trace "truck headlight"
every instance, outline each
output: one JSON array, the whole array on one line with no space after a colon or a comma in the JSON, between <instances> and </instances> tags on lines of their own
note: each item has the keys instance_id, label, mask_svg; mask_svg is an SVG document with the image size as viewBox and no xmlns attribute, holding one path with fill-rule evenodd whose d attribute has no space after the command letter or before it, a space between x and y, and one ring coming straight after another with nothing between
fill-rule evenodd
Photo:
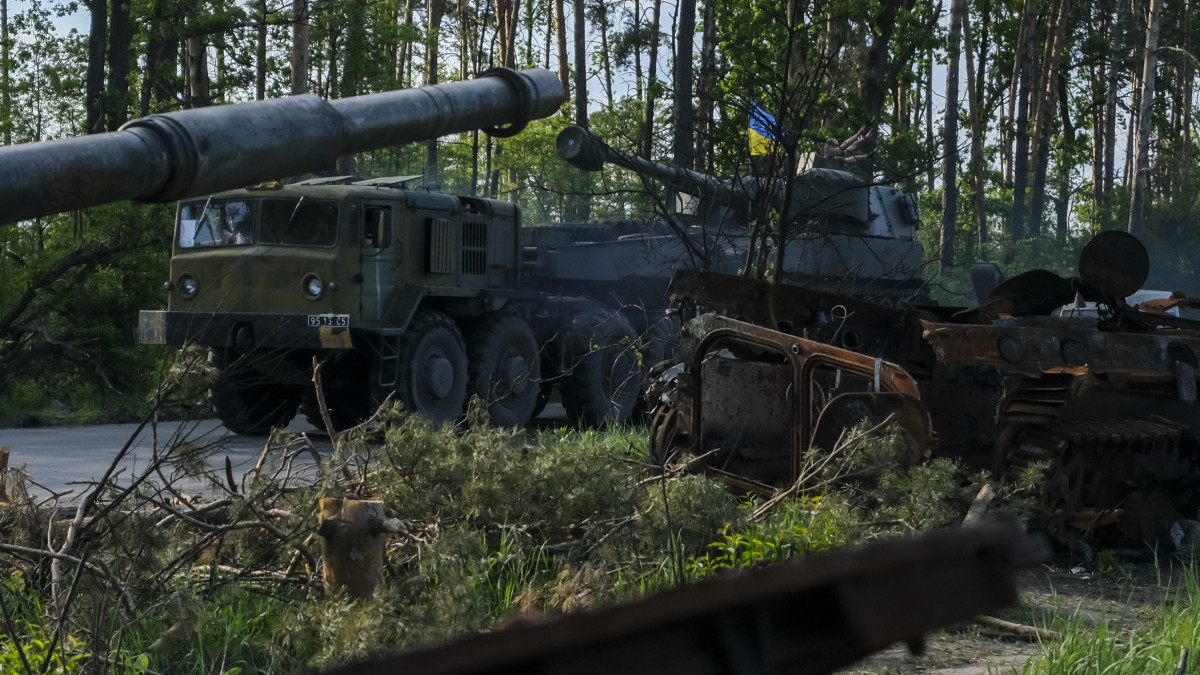
<instances>
[{"instance_id":1,"label":"truck headlight","mask_svg":"<svg viewBox=\"0 0 1200 675\"><path fill-rule=\"evenodd\" d=\"M184 275L180 277L177 286L179 292L186 297L191 297L196 294L198 287L197 283L194 278L188 275Z\"/></svg>"},{"instance_id":2,"label":"truck headlight","mask_svg":"<svg viewBox=\"0 0 1200 675\"><path fill-rule=\"evenodd\" d=\"M313 275L306 276L304 283L304 291L309 297L315 299L320 297L324 289L324 285L320 277Z\"/></svg>"}]
</instances>

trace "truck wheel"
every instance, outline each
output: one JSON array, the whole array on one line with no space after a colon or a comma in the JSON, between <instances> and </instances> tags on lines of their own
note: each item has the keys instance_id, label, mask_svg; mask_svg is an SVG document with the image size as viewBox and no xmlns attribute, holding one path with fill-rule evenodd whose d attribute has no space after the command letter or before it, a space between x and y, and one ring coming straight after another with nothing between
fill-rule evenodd
<instances>
[{"instance_id":1,"label":"truck wheel","mask_svg":"<svg viewBox=\"0 0 1200 675\"><path fill-rule=\"evenodd\" d=\"M332 360L322 368L322 386L331 422L336 432L353 427L371 416L375 409L368 386L370 360L357 354L349 354L340 359ZM300 412L310 424L324 431L325 425L313 386L305 386L300 402Z\"/></svg>"},{"instance_id":2,"label":"truck wheel","mask_svg":"<svg viewBox=\"0 0 1200 675\"><path fill-rule=\"evenodd\" d=\"M329 410L329 415L335 431L341 431L353 427L369 417L374 410L369 394L364 387L334 386L326 385L325 392L326 404ZM305 418L307 422L318 429L324 430L325 426L314 388L306 387L300 401L300 412Z\"/></svg>"},{"instance_id":3,"label":"truck wheel","mask_svg":"<svg viewBox=\"0 0 1200 675\"><path fill-rule=\"evenodd\" d=\"M422 310L416 313L403 335L399 336L397 375L395 394L406 410L423 416L438 424L457 419L463 412L466 399L468 372L467 356L461 334L451 319L440 311Z\"/></svg>"},{"instance_id":4,"label":"truck wheel","mask_svg":"<svg viewBox=\"0 0 1200 675\"><path fill-rule=\"evenodd\" d=\"M235 433L245 435L264 435L274 427L283 426L289 423L295 416L300 395L299 391L291 387L268 381L260 374L251 370L239 370L221 373L210 391L211 401L218 417L227 429Z\"/></svg>"},{"instance_id":5,"label":"truck wheel","mask_svg":"<svg viewBox=\"0 0 1200 675\"><path fill-rule=\"evenodd\" d=\"M636 333L629 321L615 310L587 310L574 317L567 333L567 361L564 365L564 377L560 387L563 406L572 422L594 425L606 423L622 423L629 420L636 405L642 377L642 370L636 349Z\"/></svg>"},{"instance_id":6,"label":"truck wheel","mask_svg":"<svg viewBox=\"0 0 1200 675\"><path fill-rule=\"evenodd\" d=\"M526 322L511 312L492 312L482 316L469 327L467 335L469 369L468 394L478 395L487 405L492 424L503 427L523 426L529 421L537 403L540 386L539 348L532 331Z\"/></svg>"}]
</instances>

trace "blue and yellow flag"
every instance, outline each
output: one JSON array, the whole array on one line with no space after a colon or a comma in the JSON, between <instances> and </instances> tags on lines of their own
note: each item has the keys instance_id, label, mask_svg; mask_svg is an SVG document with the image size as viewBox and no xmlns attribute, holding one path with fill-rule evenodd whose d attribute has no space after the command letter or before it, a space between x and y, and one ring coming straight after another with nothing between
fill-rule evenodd
<instances>
[{"instance_id":1,"label":"blue and yellow flag","mask_svg":"<svg viewBox=\"0 0 1200 675\"><path fill-rule=\"evenodd\" d=\"M756 102L750 101L748 131L750 155L768 155L775 151L775 146L780 140L775 132L777 125L775 117L763 110Z\"/></svg>"}]
</instances>

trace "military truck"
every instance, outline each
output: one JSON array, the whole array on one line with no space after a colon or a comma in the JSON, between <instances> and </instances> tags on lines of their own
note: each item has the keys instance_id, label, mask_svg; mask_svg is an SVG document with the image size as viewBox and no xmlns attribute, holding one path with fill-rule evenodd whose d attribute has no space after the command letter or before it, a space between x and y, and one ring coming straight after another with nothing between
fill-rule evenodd
<instances>
[{"instance_id":1,"label":"military truck","mask_svg":"<svg viewBox=\"0 0 1200 675\"><path fill-rule=\"evenodd\" d=\"M458 418L471 394L484 399L495 424L524 425L546 399L542 363L556 374L565 407L572 418L591 423L629 418L642 379L636 330L618 308L604 308L600 297L556 296L550 285L521 283L520 210L511 202L450 195L415 184L417 176L364 180L339 176L236 190L179 202L167 311L143 311L140 340L147 343L205 345L221 374L211 392L217 415L233 432L255 434L288 422L299 408L314 424L323 425L312 381L314 363L320 363L326 406L334 426L343 427L363 419L390 395L409 409L439 422Z\"/></svg>"}]
</instances>

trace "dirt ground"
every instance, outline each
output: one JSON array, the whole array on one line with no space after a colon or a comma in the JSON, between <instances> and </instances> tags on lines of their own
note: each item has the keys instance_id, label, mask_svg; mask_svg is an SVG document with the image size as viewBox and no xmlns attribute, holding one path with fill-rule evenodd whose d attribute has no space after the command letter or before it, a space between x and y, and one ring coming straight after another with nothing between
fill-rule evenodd
<instances>
[{"instance_id":1,"label":"dirt ground","mask_svg":"<svg viewBox=\"0 0 1200 675\"><path fill-rule=\"evenodd\" d=\"M1165 563L1160 568L1151 563L1120 563L1118 571L1102 572L1076 565L1064 558L1018 574L1020 597L1018 603L994 615L1009 622L1052 628L1056 618L1090 624L1105 620L1116 630L1133 628L1145 621L1170 592L1179 563ZM1037 640L969 622L927 635L925 654L913 657L902 644L875 654L840 672L858 675L889 675L895 673L928 673L942 675L1001 675L1020 672L1024 664L1038 648Z\"/></svg>"}]
</instances>

